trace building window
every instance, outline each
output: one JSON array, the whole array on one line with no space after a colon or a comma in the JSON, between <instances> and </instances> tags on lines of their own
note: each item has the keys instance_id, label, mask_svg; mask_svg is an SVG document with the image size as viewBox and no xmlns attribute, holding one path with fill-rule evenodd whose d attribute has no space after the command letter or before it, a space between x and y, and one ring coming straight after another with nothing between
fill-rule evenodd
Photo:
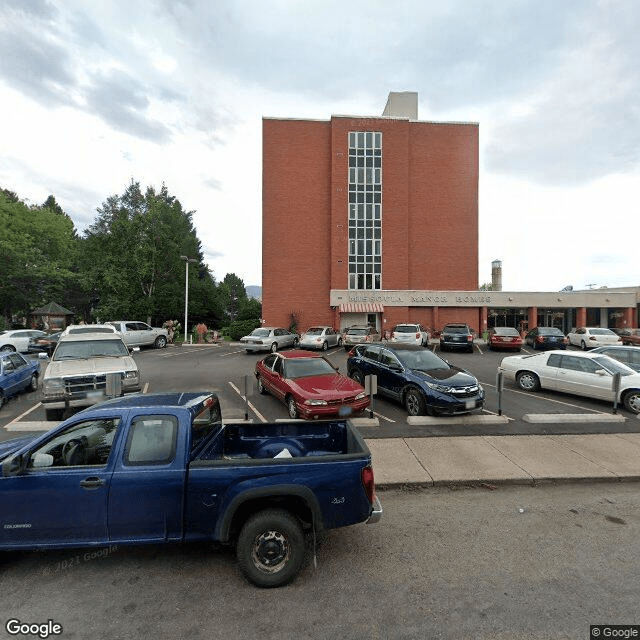
<instances>
[{"instance_id":1,"label":"building window","mask_svg":"<svg viewBox=\"0 0 640 640\"><path fill-rule=\"evenodd\" d=\"M348 200L349 245L349 289L382 289L381 279L382 171L382 132L361 132L348 133L349 151Z\"/></svg>"}]
</instances>

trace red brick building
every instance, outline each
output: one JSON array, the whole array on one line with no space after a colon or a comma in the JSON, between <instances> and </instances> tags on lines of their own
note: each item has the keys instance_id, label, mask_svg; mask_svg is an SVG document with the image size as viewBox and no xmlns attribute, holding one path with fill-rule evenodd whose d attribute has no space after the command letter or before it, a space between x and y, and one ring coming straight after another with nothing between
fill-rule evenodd
<instances>
[{"instance_id":1,"label":"red brick building","mask_svg":"<svg viewBox=\"0 0 640 640\"><path fill-rule=\"evenodd\" d=\"M478 124L422 122L398 116L366 117L333 116L327 121L263 119L263 318L268 325L290 326L294 317L299 331L313 324L328 324L340 328L359 322L371 322L384 331L396 323L410 321L437 328L451 320L466 321L478 328L478 308L405 304L393 291L417 292L450 290L469 291L478 290Z\"/></svg>"},{"instance_id":2,"label":"red brick building","mask_svg":"<svg viewBox=\"0 0 640 640\"><path fill-rule=\"evenodd\" d=\"M332 116L329 121L263 118L263 272L262 295L263 323L274 326L295 327L299 332L319 323L342 329L353 324L373 323L383 334L399 322L415 322L439 331L448 321L466 322L480 333L495 325L513 326L523 330L540 325L554 325L567 332L574 326L632 327L637 325L640 288L538 293L502 292L501 283L491 291L478 291L478 246L479 125L475 123L437 123L417 120L417 93L391 93L382 117Z\"/></svg>"}]
</instances>

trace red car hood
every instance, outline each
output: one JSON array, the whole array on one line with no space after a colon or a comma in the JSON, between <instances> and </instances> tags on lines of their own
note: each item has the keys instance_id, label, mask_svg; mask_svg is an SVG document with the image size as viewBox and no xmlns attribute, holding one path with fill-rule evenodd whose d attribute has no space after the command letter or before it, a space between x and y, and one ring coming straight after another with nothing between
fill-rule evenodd
<instances>
[{"instance_id":1,"label":"red car hood","mask_svg":"<svg viewBox=\"0 0 640 640\"><path fill-rule=\"evenodd\" d=\"M297 389L299 394L307 398L317 398L326 400L333 399L342 399L356 395L364 391L363 387L350 378L341 374L326 374L328 375L306 377L289 380L292 388Z\"/></svg>"}]
</instances>

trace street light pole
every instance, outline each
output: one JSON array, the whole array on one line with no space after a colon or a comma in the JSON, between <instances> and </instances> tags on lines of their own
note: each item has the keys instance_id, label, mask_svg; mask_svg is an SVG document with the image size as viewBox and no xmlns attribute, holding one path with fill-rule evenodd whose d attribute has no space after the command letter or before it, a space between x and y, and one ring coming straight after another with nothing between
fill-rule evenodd
<instances>
[{"instance_id":1,"label":"street light pole","mask_svg":"<svg viewBox=\"0 0 640 640\"><path fill-rule=\"evenodd\" d=\"M188 271L189 263L194 263L198 261L196 259L185 256L180 256L181 259L185 260L185 303L184 326L184 342L186 343L187 339L187 335L188 303Z\"/></svg>"}]
</instances>

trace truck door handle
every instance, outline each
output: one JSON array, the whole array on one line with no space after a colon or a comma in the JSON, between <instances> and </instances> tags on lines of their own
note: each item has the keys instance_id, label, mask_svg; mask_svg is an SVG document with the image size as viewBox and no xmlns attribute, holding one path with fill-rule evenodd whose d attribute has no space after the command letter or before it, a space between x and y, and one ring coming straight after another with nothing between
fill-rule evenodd
<instances>
[{"instance_id":1,"label":"truck door handle","mask_svg":"<svg viewBox=\"0 0 640 640\"><path fill-rule=\"evenodd\" d=\"M100 487L105 485L105 480L97 477L90 477L80 482L80 487L88 489L96 489Z\"/></svg>"}]
</instances>

